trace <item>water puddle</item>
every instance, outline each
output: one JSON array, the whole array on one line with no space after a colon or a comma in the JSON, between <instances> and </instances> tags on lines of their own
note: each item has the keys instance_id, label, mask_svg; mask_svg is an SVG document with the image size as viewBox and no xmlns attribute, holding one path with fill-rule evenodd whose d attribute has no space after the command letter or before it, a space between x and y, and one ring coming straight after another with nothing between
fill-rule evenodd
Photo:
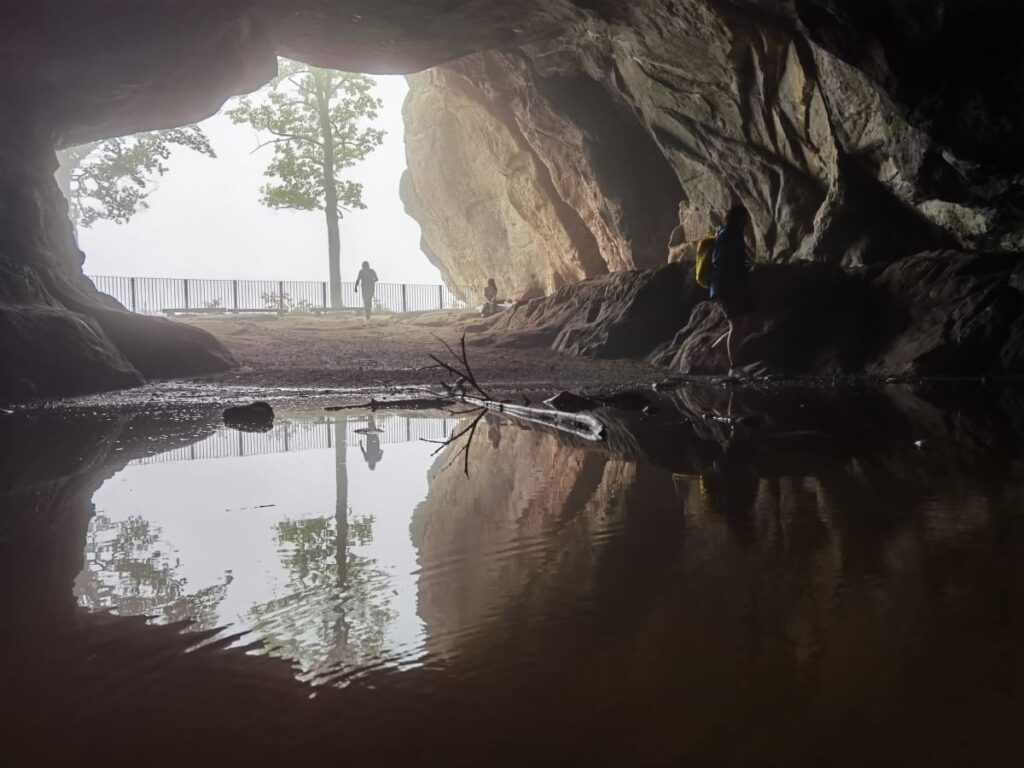
<instances>
[{"instance_id":1,"label":"water puddle","mask_svg":"<svg viewBox=\"0 0 1024 768\"><path fill-rule=\"evenodd\" d=\"M608 413L608 438L597 444L493 414L323 412L281 409L270 432L226 429L213 407L22 414L0 431L10 458L0 488L8 510L0 524L0 592L6 627L0 635L0 674L12 696L0 715L20 759L58 759L102 743L112 723L128 744L158 744L170 764L189 753L180 735L200 733L210 765L275 757L297 761L343 756L381 765L487 759L497 764L807 764L1008 764L1024 754L1014 730L1024 722L1024 446L1016 393L973 406L903 394L751 393L737 399L697 391L666 397L656 417Z\"/></svg>"},{"instance_id":2,"label":"water puddle","mask_svg":"<svg viewBox=\"0 0 1024 768\"><path fill-rule=\"evenodd\" d=\"M119 615L151 615L156 622L190 621L194 630L225 628L263 642L270 652L296 662L306 674L338 665L361 666L386 657L393 663L420 654L424 629L416 610L417 553L409 534L415 510L428 494L428 477L437 445L461 422L456 418L380 414L350 419L301 418L279 419L269 433L250 433L222 428L200 442L134 460L104 483L91 498L96 511L88 526L84 567L74 583L79 604L91 610L109 609Z\"/></svg>"}]
</instances>

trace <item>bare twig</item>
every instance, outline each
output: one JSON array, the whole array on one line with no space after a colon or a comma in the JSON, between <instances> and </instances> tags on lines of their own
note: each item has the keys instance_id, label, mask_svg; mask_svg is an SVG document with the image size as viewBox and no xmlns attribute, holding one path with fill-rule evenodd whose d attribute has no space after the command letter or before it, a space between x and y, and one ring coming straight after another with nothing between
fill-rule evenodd
<instances>
[{"instance_id":1,"label":"bare twig","mask_svg":"<svg viewBox=\"0 0 1024 768\"><path fill-rule=\"evenodd\" d=\"M468 433L467 438L462 446L445 466L441 471L447 470L459 457L460 455L464 457L464 473L467 478L469 477L469 463L471 446L479 423L486 414L488 410L484 409L472 422L469 427L459 435Z\"/></svg>"},{"instance_id":2,"label":"bare twig","mask_svg":"<svg viewBox=\"0 0 1024 768\"><path fill-rule=\"evenodd\" d=\"M488 412L488 408L477 408L478 414L469 425L444 440L436 440L421 438L421 441L438 445L437 449L432 452L431 456L435 456L446 448L452 445L465 436L466 440L459 449L439 472L447 470L461 455L464 459L464 474L469 477L469 467L470 449L479 423Z\"/></svg>"},{"instance_id":3,"label":"bare twig","mask_svg":"<svg viewBox=\"0 0 1024 768\"><path fill-rule=\"evenodd\" d=\"M455 388L459 388L460 384L467 384L486 400L490 400L491 396L478 382L469 363L466 347L466 337L463 333L460 342L461 353L455 351L450 344L436 334L431 334L442 344L462 368L444 362L434 355L428 355L437 365L458 377Z\"/></svg>"}]
</instances>

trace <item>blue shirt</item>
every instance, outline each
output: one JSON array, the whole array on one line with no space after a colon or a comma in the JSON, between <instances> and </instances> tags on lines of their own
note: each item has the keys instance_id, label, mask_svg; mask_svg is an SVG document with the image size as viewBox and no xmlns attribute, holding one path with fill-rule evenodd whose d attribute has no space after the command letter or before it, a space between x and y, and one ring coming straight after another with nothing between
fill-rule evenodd
<instances>
[{"instance_id":1,"label":"blue shirt","mask_svg":"<svg viewBox=\"0 0 1024 768\"><path fill-rule=\"evenodd\" d=\"M710 291L710 297L714 298L718 295L741 288L746 282L748 274L746 243L743 238L742 230L729 230L725 227L720 227L717 232L715 246L711 259L715 269Z\"/></svg>"}]
</instances>

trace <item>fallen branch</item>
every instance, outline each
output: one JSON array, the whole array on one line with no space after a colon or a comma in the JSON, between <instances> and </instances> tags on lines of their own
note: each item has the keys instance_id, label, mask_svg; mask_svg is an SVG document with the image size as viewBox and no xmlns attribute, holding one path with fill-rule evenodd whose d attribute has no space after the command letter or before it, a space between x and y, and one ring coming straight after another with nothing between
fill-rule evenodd
<instances>
[{"instance_id":1,"label":"fallen branch","mask_svg":"<svg viewBox=\"0 0 1024 768\"><path fill-rule=\"evenodd\" d=\"M491 400L491 396L478 382L469 363L466 348L466 337L464 332L460 341L461 354L456 352L449 344L436 334L431 334L442 343L451 355L462 367L446 363L434 355L429 355L436 365L446 370L457 378L454 385L445 385L452 394L465 394L465 385L468 385L485 400Z\"/></svg>"},{"instance_id":2,"label":"fallen branch","mask_svg":"<svg viewBox=\"0 0 1024 768\"><path fill-rule=\"evenodd\" d=\"M459 402L459 398L442 396L424 398L411 398L391 400L377 400L371 397L370 402L350 405L326 406L325 411L357 410L368 409L375 411L384 408L407 409L443 409Z\"/></svg>"}]
</instances>

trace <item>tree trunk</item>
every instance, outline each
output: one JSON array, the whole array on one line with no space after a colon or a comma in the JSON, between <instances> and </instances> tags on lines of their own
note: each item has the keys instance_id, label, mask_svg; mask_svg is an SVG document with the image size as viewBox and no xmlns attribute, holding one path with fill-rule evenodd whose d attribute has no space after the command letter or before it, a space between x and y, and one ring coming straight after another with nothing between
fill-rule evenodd
<instances>
[{"instance_id":1,"label":"tree trunk","mask_svg":"<svg viewBox=\"0 0 1024 768\"><path fill-rule=\"evenodd\" d=\"M333 425L334 434L335 456L336 500L335 508L336 530L336 555L337 577L339 586L344 587L347 579L348 569L347 551L348 547L348 488L347 465L347 420L343 418L338 418Z\"/></svg>"},{"instance_id":2,"label":"tree trunk","mask_svg":"<svg viewBox=\"0 0 1024 768\"><path fill-rule=\"evenodd\" d=\"M347 448L347 419L339 418L333 424L335 459L336 501L335 505L337 586L340 593L346 589L348 576L348 548L349 544L348 505ZM334 664L346 659L348 655L349 627L345 607L340 606L335 609L333 645L328 656L328 664Z\"/></svg>"},{"instance_id":3,"label":"tree trunk","mask_svg":"<svg viewBox=\"0 0 1024 768\"><path fill-rule=\"evenodd\" d=\"M332 309L342 308L340 250L340 240L337 193L333 149L334 138L330 115L330 104L327 89L318 83L317 95L323 151L322 175L325 192L325 211L328 239L330 304Z\"/></svg>"}]
</instances>

